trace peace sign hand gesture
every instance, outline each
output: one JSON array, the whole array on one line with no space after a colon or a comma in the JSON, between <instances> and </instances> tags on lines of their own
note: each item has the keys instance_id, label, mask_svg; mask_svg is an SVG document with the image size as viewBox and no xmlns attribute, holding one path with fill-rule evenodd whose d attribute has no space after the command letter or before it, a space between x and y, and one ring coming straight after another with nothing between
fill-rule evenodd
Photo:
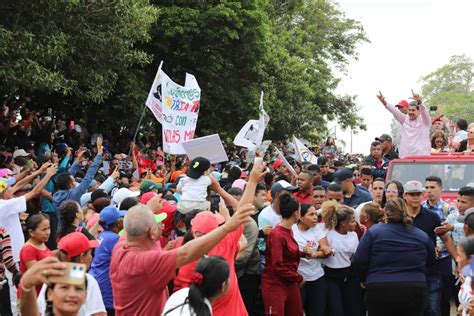
<instances>
[{"instance_id":1,"label":"peace sign hand gesture","mask_svg":"<svg viewBox=\"0 0 474 316\"><path fill-rule=\"evenodd\" d=\"M411 89L412 97L409 98L412 99L416 101L418 105L422 103L422 99L421 95L414 93L413 89L412 91Z\"/></svg>"},{"instance_id":2,"label":"peace sign hand gesture","mask_svg":"<svg viewBox=\"0 0 474 316\"><path fill-rule=\"evenodd\" d=\"M384 97L382 93L379 89L379 95L378 93L377 97L380 101L382 104L386 106L387 104L387 103L385 99L385 95Z\"/></svg>"}]
</instances>

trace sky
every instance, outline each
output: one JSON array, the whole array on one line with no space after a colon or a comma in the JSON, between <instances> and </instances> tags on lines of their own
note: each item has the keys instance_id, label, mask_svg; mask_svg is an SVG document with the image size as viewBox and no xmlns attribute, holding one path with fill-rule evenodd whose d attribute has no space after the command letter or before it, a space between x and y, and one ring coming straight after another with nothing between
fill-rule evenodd
<instances>
[{"instance_id":1,"label":"sky","mask_svg":"<svg viewBox=\"0 0 474 316\"><path fill-rule=\"evenodd\" d=\"M464 54L474 59L474 42L473 38L474 26L474 0L335 0L348 17L361 22L371 43L358 45L359 58L350 62L347 73L336 92L342 94L357 95L357 103L360 108L359 114L364 117L368 131L362 131L352 136L352 152L367 154L372 140L383 133L390 133L391 115L375 97L379 90L385 95L387 101L395 104L411 96L411 90L420 91L421 85L420 78L448 63L450 56ZM327 126L332 130L336 125L336 137L347 143L346 152L350 152L350 131L344 131L331 121Z\"/></svg>"}]
</instances>

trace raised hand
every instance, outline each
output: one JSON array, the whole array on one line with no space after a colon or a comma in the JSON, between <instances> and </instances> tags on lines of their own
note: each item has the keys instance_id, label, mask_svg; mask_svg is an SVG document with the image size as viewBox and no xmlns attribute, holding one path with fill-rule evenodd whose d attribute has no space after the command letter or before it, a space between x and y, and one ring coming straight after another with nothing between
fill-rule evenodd
<instances>
[{"instance_id":1,"label":"raised hand","mask_svg":"<svg viewBox=\"0 0 474 316\"><path fill-rule=\"evenodd\" d=\"M379 95L378 93L377 97L383 105L386 105L387 103L385 99L385 97L379 89Z\"/></svg>"},{"instance_id":2,"label":"raised hand","mask_svg":"<svg viewBox=\"0 0 474 316\"><path fill-rule=\"evenodd\" d=\"M101 137L97 137L96 141L97 149L98 154L102 155L103 153L103 139Z\"/></svg>"},{"instance_id":3,"label":"raised hand","mask_svg":"<svg viewBox=\"0 0 474 316\"><path fill-rule=\"evenodd\" d=\"M413 96L409 98L412 99L416 101L418 103L416 104L420 104L422 103L422 99L421 95L420 95L416 93L415 94L413 90L411 90L412 95Z\"/></svg>"}]
</instances>

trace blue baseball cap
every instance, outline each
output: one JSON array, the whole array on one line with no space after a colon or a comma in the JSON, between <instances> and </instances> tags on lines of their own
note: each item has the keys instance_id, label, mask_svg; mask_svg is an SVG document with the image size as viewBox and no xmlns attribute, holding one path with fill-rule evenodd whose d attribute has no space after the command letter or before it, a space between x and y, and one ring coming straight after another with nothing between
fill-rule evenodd
<instances>
[{"instance_id":1,"label":"blue baseball cap","mask_svg":"<svg viewBox=\"0 0 474 316\"><path fill-rule=\"evenodd\" d=\"M128 213L125 211L120 211L115 205L111 205L106 207L100 212L99 217L100 221L101 221L106 225L110 225L114 224L117 220L117 219L121 217L126 217L124 216Z\"/></svg>"}]
</instances>

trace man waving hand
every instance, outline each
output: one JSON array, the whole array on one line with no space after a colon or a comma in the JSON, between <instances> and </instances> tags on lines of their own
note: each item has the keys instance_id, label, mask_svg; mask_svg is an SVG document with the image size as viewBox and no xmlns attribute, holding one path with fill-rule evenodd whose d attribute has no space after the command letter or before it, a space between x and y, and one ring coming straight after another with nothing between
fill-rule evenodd
<instances>
[{"instance_id":1,"label":"man waving hand","mask_svg":"<svg viewBox=\"0 0 474 316\"><path fill-rule=\"evenodd\" d=\"M400 158L411 156L429 156L431 153L431 146L429 132L431 121L429 114L426 107L423 103L420 95L413 92L412 89L412 97L413 101L409 103L408 114L404 114L398 110L391 104L387 103L383 94L379 91L378 99L402 126L402 134L399 149L399 154Z\"/></svg>"}]
</instances>

